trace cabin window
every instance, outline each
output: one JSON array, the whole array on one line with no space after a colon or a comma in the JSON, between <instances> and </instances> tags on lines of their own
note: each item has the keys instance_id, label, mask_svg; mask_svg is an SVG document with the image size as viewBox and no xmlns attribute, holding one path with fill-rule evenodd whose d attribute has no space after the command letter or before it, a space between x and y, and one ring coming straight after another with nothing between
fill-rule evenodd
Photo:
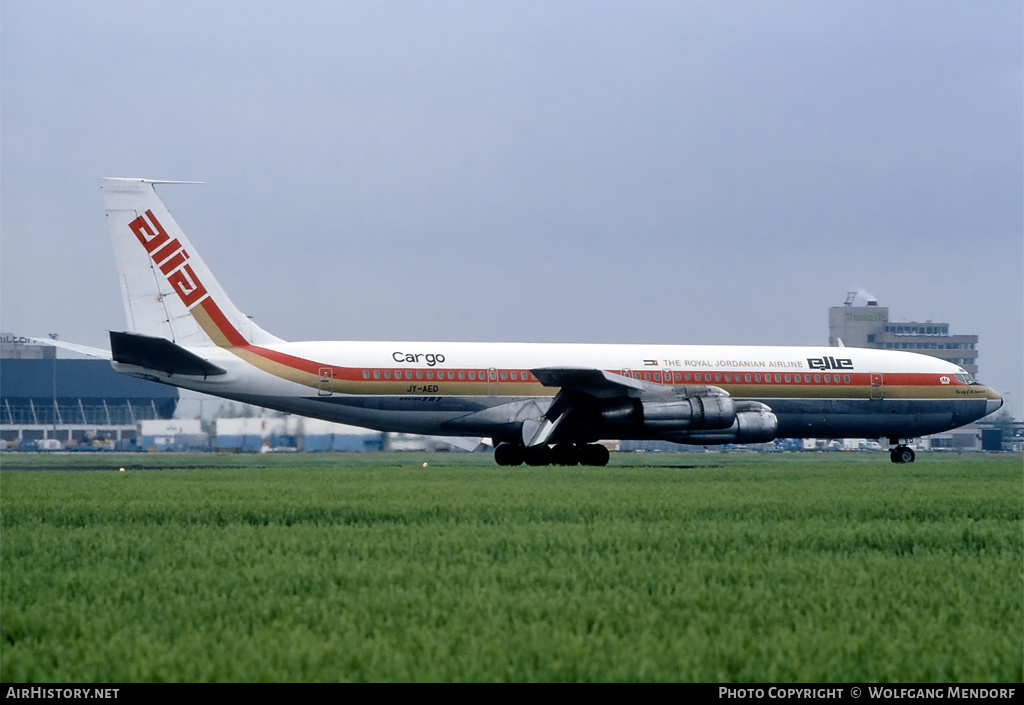
<instances>
[{"instance_id":1,"label":"cabin window","mask_svg":"<svg viewBox=\"0 0 1024 705\"><path fill-rule=\"evenodd\" d=\"M785 374L787 375L784 375L784 380L786 383L790 383L791 379L790 375L789 374Z\"/></svg>"},{"instance_id":2,"label":"cabin window","mask_svg":"<svg viewBox=\"0 0 1024 705\"><path fill-rule=\"evenodd\" d=\"M844 378L844 383L847 383L847 385L850 381L850 377L849 375L845 375Z\"/></svg>"},{"instance_id":3,"label":"cabin window","mask_svg":"<svg viewBox=\"0 0 1024 705\"><path fill-rule=\"evenodd\" d=\"M476 377L476 372L472 370L468 372L468 376L469 380L471 380L475 381Z\"/></svg>"},{"instance_id":4,"label":"cabin window","mask_svg":"<svg viewBox=\"0 0 1024 705\"><path fill-rule=\"evenodd\" d=\"M458 373L458 379L460 380L464 380L465 378L465 371L461 370Z\"/></svg>"},{"instance_id":5,"label":"cabin window","mask_svg":"<svg viewBox=\"0 0 1024 705\"><path fill-rule=\"evenodd\" d=\"M381 374L380 370L374 370L373 373L373 378L378 380L381 378Z\"/></svg>"},{"instance_id":6,"label":"cabin window","mask_svg":"<svg viewBox=\"0 0 1024 705\"><path fill-rule=\"evenodd\" d=\"M392 379L391 378L391 371L389 370L385 370L384 373L384 378L388 380Z\"/></svg>"},{"instance_id":7,"label":"cabin window","mask_svg":"<svg viewBox=\"0 0 1024 705\"><path fill-rule=\"evenodd\" d=\"M774 376L774 380L776 383L780 383L782 381L781 376L782 375L776 374Z\"/></svg>"},{"instance_id":8,"label":"cabin window","mask_svg":"<svg viewBox=\"0 0 1024 705\"><path fill-rule=\"evenodd\" d=\"M678 382L682 381L682 374L677 372L676 374L675 372L675 381Z\"/></svg>"},{"instance_id":9,"label":"cabin window","mask_svg":"<svg viewBox=\"0 0 1024 705\"><path fill-rule=\"evenodd\" d=\"M724 381L726 382L730 382L731 380L731 375L729 374L725 374Z\"/></svg>"},{"instance_id":10,"label":"cabin window","mask_svg":"<svg viewBox=\"0 0 1024 705\"><path fill-rule=\"evenodd\" d=\"M426 373L426 377L428 380L432 380L433 378L433 372L429 370Z\"/></svg>"},{"instance_id":11,"label":"cabin window","mask_svg":"<svg viewBox=\"0 0 1024 705\"><path fill-rule=\"evenodd\" d=\"M370 378L370 374L368 370L364 370L362 374L364 380L368 380Z\"/></svg>"},{"instance_id":12,"label":"cabin window","mask_svg":"<svg viewBox=\"0 0 1024 705\"><path fill-rule=\"evenodd\" d=\"M501 371L500 374L500 379L503 381L507 380L507 372L505 371Z\"/></svg>"},{"instance_id":13,"label":"cabin window","mask_svg":"<svg viewBox=\"0 0 1024 705\"><path fill-rule=\"evenodd\" d=\"M687 372L684 376L684 381L689 382L691 378L690 374L688 373Z\"/></svg>"},{"instance_id":14,"label":"cabin window","mask_svg":"<svg viewBox=\"0 0 1024 705\"><path fill-rule=\"evenodd\" d=\"M455 379L455 375L454 371L448 371L447 376L449 380L453 380Z\"/></svg>"},{"instance_id":15,"label":"cabin window","mask_svg":"<svg viewBox=\"0 0 1024 705\"><path fill-rule=\"evenodd\" d=\"M761 378L760 374L755 374L754 377L754 381L758 383L760 383L761 382Z\"/></svg>"},{"instance_id":16,"label":"cabin window","mask_svg":"<svg viewBox=\"0 0 1024 705\"><path fill-rule=\"evenodd\" d=\"M820 383L820 375L816 374L815 376L814 374L814 383L816 384Z\"/></svg>"},{"instance_id":17,"label":"cabin window","mask_svg":"<svg viewBox=\"0 0 1024 705\"><path fill-rule=\"evenodd\" d=\"M746 383L750 383L751 381L751 376L749 373L744 375L744 380Z\"/></svg>"},{"instance_id":18,"label":"cabin window","mask_svg":"<svg viewBox=\"0 0 1024 705\"><path fill-rule=\"evenodd\" d=\"M416 373L416 379L421 380L423 379L423 371L421 370L417 370Z\"/></svg>"}]
</instances>

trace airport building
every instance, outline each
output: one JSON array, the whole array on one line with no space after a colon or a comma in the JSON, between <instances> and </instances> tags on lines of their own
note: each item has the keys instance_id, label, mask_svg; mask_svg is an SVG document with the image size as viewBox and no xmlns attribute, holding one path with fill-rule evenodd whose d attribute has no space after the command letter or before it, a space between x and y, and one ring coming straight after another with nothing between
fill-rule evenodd
<instances>
[{"instance_id":1,"label":"airport building","mask_svg":"<svg viewBox=\"0 0 1024 705\"><path fill-rule=\"evenodd\" d=\"M131 449L135 447L140 421L172 418L179 399L177 388L126 376L115 372L107 360L58 358L52 346L35 344L30 339L10 334L0 334L0 440L5 448L57 450L64 448L108 448Z\"/></svg>"},{"instance_id":2,"label":"airport building","mask_svg":"<svg viewBox=\"0 0 1024 705\"><path fill-rule=\"evenodd\" d=\"M973 375L978 373L978 336L966 334L951 335L949 323L928 321L922 322L895 322L890 319L888 307L881 307L875 299L868 299L864 306L853 306L856 292L850 292L843 306L830 307L829 312L829 345L911 351L929 355L957 364Z\"/></svg>"}]
</instances>

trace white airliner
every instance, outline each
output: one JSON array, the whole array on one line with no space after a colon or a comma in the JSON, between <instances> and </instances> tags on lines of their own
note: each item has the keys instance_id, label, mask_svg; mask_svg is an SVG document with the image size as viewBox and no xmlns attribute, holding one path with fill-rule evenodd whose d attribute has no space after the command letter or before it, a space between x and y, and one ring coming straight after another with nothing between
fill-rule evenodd
<instances>
[{"instance_id":1,"label":"white airliner","mask_svg":"<svg viewBox=\"0 0 1024 705\"><path fill-rule=\"evenodd\" d=\"M950 430L981 418L1002 406L1001 397L954 364L915 353L852 348L405 342L286 342L261 329L232 303L156 193L153 179L103 178L101 186L116 257L129 331L110 333L112 365L121 373L282 411L379 430L492 440L498 465L607 464L610 455L598 439L652 439L687 444L763 443L778 438L888 437L893 462L912 462L916 455L900 440Z\"/></svg>"}]
</instances>

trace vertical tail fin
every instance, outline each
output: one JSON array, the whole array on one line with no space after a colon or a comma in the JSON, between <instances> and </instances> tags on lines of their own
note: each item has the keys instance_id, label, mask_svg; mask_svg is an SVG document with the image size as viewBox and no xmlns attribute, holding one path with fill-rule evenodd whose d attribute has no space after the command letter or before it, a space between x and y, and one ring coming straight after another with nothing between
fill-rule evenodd
<instances>
[{"instance_id":1,"label":"vertical tail fin","mask_svg":"<svg viewBox=\"0 0 1024 705\"><path fill-rule=\"evenodd\" d=\"M155 183L173 183L141 179L102 178L100 183L115 254L129 331L139 334L168 339L182 346L237 346L269 344L282 341L257 326L232 303L156 193Z\"/></svg>"}]
</instances>

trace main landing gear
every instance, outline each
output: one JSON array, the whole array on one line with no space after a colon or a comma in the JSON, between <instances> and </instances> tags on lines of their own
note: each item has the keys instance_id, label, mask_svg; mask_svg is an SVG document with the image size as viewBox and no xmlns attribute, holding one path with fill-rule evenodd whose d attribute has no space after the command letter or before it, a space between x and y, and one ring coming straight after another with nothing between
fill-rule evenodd
<instances>
[{"instance_id":1,"label":"main landing gear","mask_svg":"<svg viewBox=\"0 0 1024 705\"><path fill-rule=\"evenodd\" d=\"M897 444L890 451L890 458L891 462L901 464L914 462L916 457L914 450L908 446L899 442L897 438L889 438L890 444Z\"/></svg>"},{"instance_id":2,"label":"main landing gear","mask_svg":"<svg viewBox=\"0 0 1024 705\"><path fill-rule=\"evenodd\" d=\"M605 446L598 444L580 444L562 443L551 446L544 445L531 447L525 447L519 444L501 443L495 449L494 456L497 464L503 466L517 466L523 463L532 466L545 466L549 465L574 466L578 464L586 466L606 466L609 461L609 451Z\"/></svg>"}]
</instances>

